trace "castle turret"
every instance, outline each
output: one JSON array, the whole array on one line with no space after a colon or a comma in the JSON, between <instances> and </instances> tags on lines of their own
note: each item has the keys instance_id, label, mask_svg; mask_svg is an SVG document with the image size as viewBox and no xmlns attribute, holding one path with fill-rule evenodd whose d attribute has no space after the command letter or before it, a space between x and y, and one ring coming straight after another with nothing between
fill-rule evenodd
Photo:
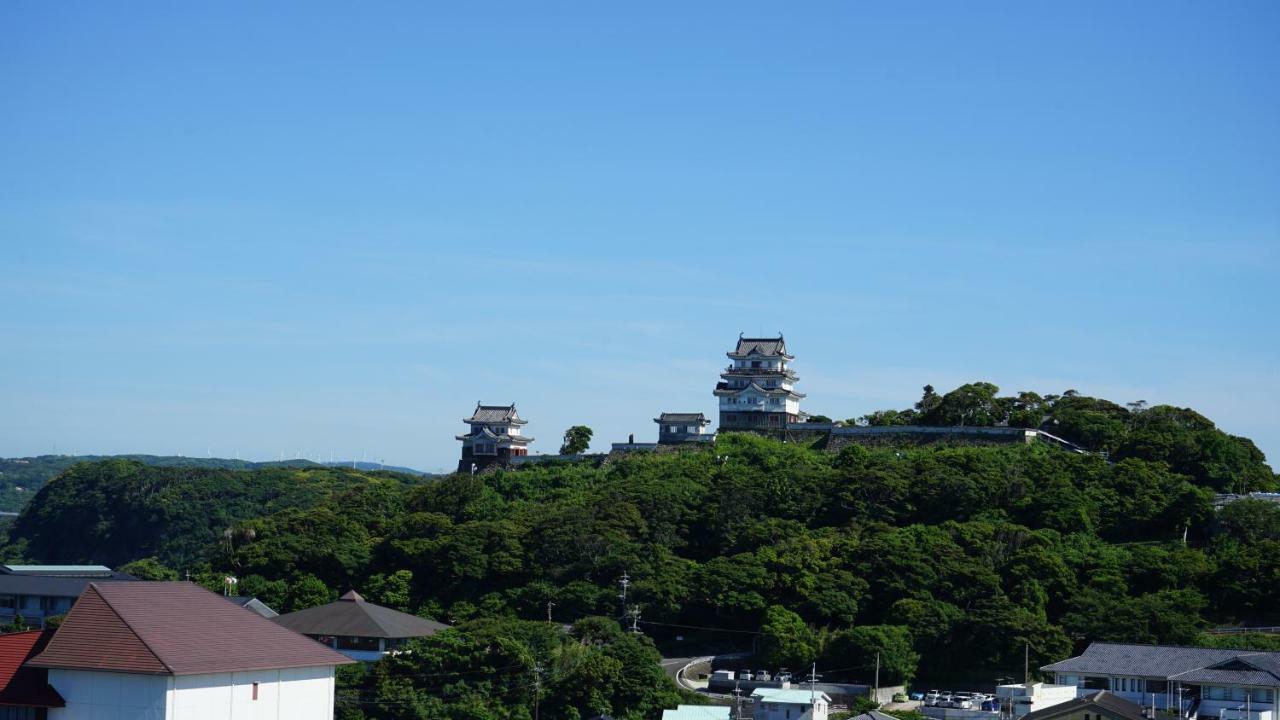
<instances>
[{"instance_id":1,"label":"castle turret","mask_svg":"<svg viewBox=\"0 0 1280 720\"><path fill-rule=\"evenodd\" d=\"M711 423L702 413L675 413L663 412L653 421L659 425L658 444L679 444L687 442L704 442L714 440L714 435L704 433L704 429Z\"/></svg>"},{"instance_id":2,"label":"castle turret","mask_svg":"<svg viewBox=\"0 0 1280 720\"><path fill-rule=\"evenodd\" d=\"M521 427L528 423L519 417L515 405L484 405L478 402L472 416L463 420L470 427L469 434L455 436L463 445L457 472L477 472L491 465L502 462L511 457L527 455L527 447L534 439L521 435Z\"/></svg>"},{"instance_id":3,"label":"castle turret","mask_svg":"<svg viewBox=\"0 0 1280 720\"><path fill-rule=\"evenodd\" d=\"M750 429L784 429L788 423L799 423L805 416L799 408L799 400L806 396L792 389L798 378L788 365L795 358L787 352L784 338L781 333L775 338L747 338L740 335L735 349L726 355L732 361L722 374L713 394L719 398L719 425L721 430Z\"/></svg>"}]
</instances>

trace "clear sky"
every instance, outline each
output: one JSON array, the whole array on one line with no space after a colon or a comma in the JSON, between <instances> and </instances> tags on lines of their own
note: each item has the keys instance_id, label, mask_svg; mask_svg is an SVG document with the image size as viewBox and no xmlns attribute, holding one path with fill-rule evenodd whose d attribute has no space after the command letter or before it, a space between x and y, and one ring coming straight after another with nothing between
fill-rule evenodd
<instances>
[{"instance_id":1,"label":"clear sky","mask_svg":"<svg viewBox=\"0 0 1280 720\"><path fill-rule=\"evenodd\" d=\"M1189 406L1280 454L1280 299L1280 2L735 2L537 3L196 3L8 2L0 6L0 456L55 452L373 458L434 471L456 464L456 434L476 402L517 402L540 451L554 453L568 424L593 426L598 450L628 435L655 438L658 411L715 411L711 389L738 333L785 331L810 412L846 417L914 403L926 382L945 390L972 379L1047 393L1073 388L1112 399Z\"/></svg>"}]
</instances>

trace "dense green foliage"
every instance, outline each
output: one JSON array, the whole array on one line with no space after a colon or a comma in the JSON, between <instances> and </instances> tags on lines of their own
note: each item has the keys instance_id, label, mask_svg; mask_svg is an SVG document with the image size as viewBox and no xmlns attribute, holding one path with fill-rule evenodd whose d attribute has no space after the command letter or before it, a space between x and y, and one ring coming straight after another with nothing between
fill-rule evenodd
<instances>
[{"instance_id":1,"label":"dense green foliage","mask_svg":"<svg viewBox=\"0 0 1280 720\"><path fill-rule=\"evenodd\" d=\"M1083 396L1070 389L1060 395L1043 395L1023 391L1014 396L998 396L999 388L991 383L975 381L940 396L932 386L925 386L921 400L910 409L878 411L849 422L870 425L983 426L1002 425L1042 429L1093 451L1111 455L1114 459L1134 458L1164 462L1173 472L1190 477L1198 484L1222 492L1246 492L1275 486L1275 476L1265 464L1263 454L1250 440L1221 432L1210 420L1190 409L1165 406L1148 407L1141 401L1122 406L1106 400Z\"/></svg>"},{"instance_id":2,"label":"dense green foliage","mask_svg":"<svg viewBox=\"0 0 1280 720\"><path fill-rule=\"evenodd\" d=\"M20 458L0 458L0 511L13 512L21 510L47 482L77 464L107 460L131 460L154 466L232 470L248 470L272 468L317 468L325 466L305 459L292 459L279 462L255 462L236 459L133 454L111 456L77 455L50 455ZM422 475L418 470L388 466L384 468L377 463L357 462L351 464L364 471L383 469L404 474ZM342 468L349 463L341 463Z\"/></svg>"},{"instance_id":3,"label":"dense green foliage","mask_svg":"<svg viewBox=\"0 0 1280 720\"><path fill-rule=\"evenodd\" d=\"M49 563L96 563L115 566L152 557L165 566L187 569L206 561L212 548L238 551L248 540L245 526L228 536L228 530L257 517L280 511L279 524L304 515L310 531L334 516L329 504L357 503L380 493L396 499L404 486L419 479L390 473L367 473L341 468L307 468L277 467L247 472L147 465L137 461L115 459L75 465L41 490L11 529L14 540L4 551L8 561L30 558ZM316 551L303 531L294 536L301 555ZM334 542L351 539L345 535Z\"/></svg>"},{"instance_id":4,"label":"dense green foliage","mask_svg":"<svg viewBox=\"0 0 1280 720\"><path fill-rule=\"evenodd\" d=\"M533 718L535 701L539 717L551 720L576 720L604 713L620 720L648 720L680 702L698 702L697 698L680 693L658 664L660 657L649 638L624 633L612 619L595 617L579 620L568 634L552 623L496 618L477 620L409 644L409 652L390 657L374 665L344 674L338 696L339 720L370 717L402 719L468 718L476 720Z\"/></svg>"},{"instance_id":5,"label":"dense green foliage","mask_svg":"<svg viewBox=\"0 0 1280 720\"><path fill-rule=\"evenodd\" d=\"M544 622L550 602L556 623L619 614L617 579L625 572L633 579L627 601L642 608L641 629L660 640L701 627L704 641L728 648L755 639L762 664L799 669L816 658L828 679L870 680L868 660L880 651L883 678L1017 676L1028 643L1033 667L1060 659L1091 639L1194 644L1209 625L1244 621L1280 624L1280 505L1242 500L1214 513L1213 492L1228 488L1273 489L1277 480L1250 442L1226 435L1189 409L1128 407L1080 396L1003 398L980 382L941 396L928 394L911 413L944 421L1003 422L1019 413L1100 454L1071 453L1048 445L846 448L836 455L750 435L723 434L711 448L614 456L606 464L561 462L430 480L326 469L237 472L152 468L120 461L78 466L45 488L19 519L8 553L46 562L145 562L133 567L155 575L159 563L215 582L224 572L241 578L239 589L285 611L320 603L353 586L372 600L462 626L346 685L368 717L491 717L490 692L516 714L528 712L531 664L566 669L554 718L607 706L614 716L638 717L673 688L663 678L619 673L653 654L628 636L582 641L590 622L567 637ZM422 680L468 673L444 688ZM523 670L499 681L493 675L507 664Z\"/></svg>"}]
</instances>

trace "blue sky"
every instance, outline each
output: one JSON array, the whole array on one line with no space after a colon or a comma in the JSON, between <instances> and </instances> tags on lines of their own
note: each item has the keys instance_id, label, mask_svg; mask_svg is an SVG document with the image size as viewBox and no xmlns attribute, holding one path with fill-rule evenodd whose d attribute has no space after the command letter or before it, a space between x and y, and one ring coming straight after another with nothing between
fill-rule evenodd
<instances>
[{"instance_id":1,"label":"blue sky","mask_svg":"<svg viewBox=\"0 0 1280 720\"><path fill-rule=\"evenodd\" d=\"M1280 258L1280 3L387 3L372 7L318 3L129 4L16 2L0 8L0 455L76 452L371 458L432 470L456 464L456 434L476 401L517 402L541 451L554 452L568 424L590 424L600 449L630 433L652 438L659 410L714 411L713 384L737 333L786 331L809 411L844 417L914 403L921 387L987 379L1007 391L1076 389L1116 400L1191 405L1274 456L1280 449L1277 296Z\"/></svg>"}]
</instances>

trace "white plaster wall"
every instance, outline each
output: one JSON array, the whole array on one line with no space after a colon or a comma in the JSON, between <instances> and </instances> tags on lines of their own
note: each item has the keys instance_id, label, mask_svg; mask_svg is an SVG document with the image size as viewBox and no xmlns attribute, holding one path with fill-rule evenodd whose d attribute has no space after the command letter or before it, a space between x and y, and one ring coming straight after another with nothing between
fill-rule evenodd
<instances>
[{"instance_id":1,"label":"white plaster wall","mask_svg":"<svg viewBox=\"0 0 1280 720\"><path fill-rule=\"evenodd\" d=\"M827 704L819 699L814 705L791 703L763 702L758 701L754 704L755 720L828 720L828 711Z\"/></svg>"},{"instance_id":2,"label":"white plaster wall","mask_svg":"<svg viewBox=\"0 0 1280 720\"><path fill-rule=\"evenodd\" d=\"M78 671L50 669L48 675L50 685L56 689L66 702L66 707L49 711L49 720L167 720L166 710L173 677L103 672Z\"/></svg>"},{"instance_id":3,"label":"white plaster wall","mask_svg":"<svg viewBox=\"0 0 1280 720\"><path fill-rule=\"evenodd\" d=\"M749 412L753 411L776 412L787 412L793 414L799 414L800 403L798 399L790 398L785 399L782 403L775 405L768 402L768 397L752 391L747 391L736 396L737 402L731 402L734 398L721 396L719 406L722 411L731 412Z\"/></svg>"},{"instance_id":4,"label":"white plaster wall","mask_svg":"<svg viewBox=\"0 0 1280 720\"><path fill-rule=\"evenodd\" d=\"M209 674L172 677L83 671L49 670L49 683L66 699L66 707L49 711L51 720L332 720L334 709L334 668L323 666L291 669ZM258 682L258 698L253 700L253 682Z\"/></svg>"}]
</instances>

